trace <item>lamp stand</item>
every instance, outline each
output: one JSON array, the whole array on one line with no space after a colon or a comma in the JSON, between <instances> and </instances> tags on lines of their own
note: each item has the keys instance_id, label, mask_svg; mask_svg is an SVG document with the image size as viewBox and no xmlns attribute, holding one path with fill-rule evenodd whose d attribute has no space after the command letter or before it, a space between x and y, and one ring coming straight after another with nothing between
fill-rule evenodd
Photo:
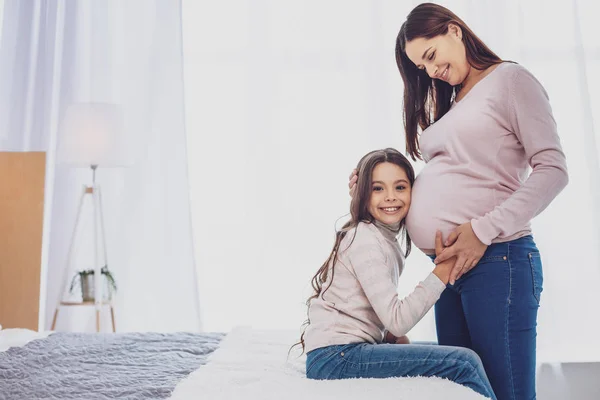
<instances>
[{"instance_id":1,"label":"lamp stand","mask_svg":"<svg viewBox=\"0 0 600 400\"><path fill-rule=\"evenodd\" d=\"M96 310L96 331L100 333L100 314L102 306L107 303L110 307L113 332L116 332L115 326L114 309L111 298L106 302L103 301L103 281L101 271L103 265L108 265L105 233L101 191L99 185L96 184L96 173L97 165L91 165L92 175L92 185L83 187L80 197L75 221L65 265L63 268L62 285L53 319L51 330L54 330L59 312L60 306L94 305ZM85 199L89 195L91 196L93 208L93 217L94 263L94 302L65 302L63 299L67 283L67 278L72 271L71 264L75 240ZM101 240L103 263L100 257L99 246L99 239Z\"/></svg>"}]
</instances>

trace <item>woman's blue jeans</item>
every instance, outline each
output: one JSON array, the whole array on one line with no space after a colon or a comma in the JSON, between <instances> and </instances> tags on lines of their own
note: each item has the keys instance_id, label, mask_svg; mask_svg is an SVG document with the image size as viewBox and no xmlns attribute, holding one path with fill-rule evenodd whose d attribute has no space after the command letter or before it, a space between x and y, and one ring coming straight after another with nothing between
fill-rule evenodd
<instances>
[{"instance_id":1,"label":"woman's blue jeans","mask_svg":"<svg viewBox=\"0 0 600 400\"><path fill-rule=\"evenodd\" d=\"M480 359L474 351L465 348L433 345L404 344L383 344L354 343L345 345L335 345L316 349L307 353L306 372L308 378L313 379L380 378L398 377L433 376L449 379L457 383L464 385L489 398L496 399L487 378Z\"/></svg>"},{"instance_id":2,"label":"woman's blue jeans","mask_svg":"<svg viewBox=\"0 0 600 400\"><path fill-rule=\"evenodd\" d=\"M448 346L459 346L474 350L480 357L496 396L501 400L527 400L536 398L535 385L536 359L536 336L537 314L543 282L542 266L539 252L531 235L508 242L490 245L477 266L457 280L454 285L448 285L435 306L435 314L438 344Z\"/></svg>"}]
</instances>

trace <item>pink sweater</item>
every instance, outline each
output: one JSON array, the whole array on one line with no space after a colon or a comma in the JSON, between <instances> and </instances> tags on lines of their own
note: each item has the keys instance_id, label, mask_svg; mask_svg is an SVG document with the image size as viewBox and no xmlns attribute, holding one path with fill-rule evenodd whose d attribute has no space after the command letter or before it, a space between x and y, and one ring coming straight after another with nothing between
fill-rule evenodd
<instances>
[{"instance_id":1,"label":"pink sweater","mask_svg":"<svg viewBox=\"0 0 600 400\"><path fill-rule=\"evenodd\" d=\"M433 249L436 229L441 229L444 239L459 225L470 221L477 237L485 244L508 241L530 234L530 220L542 212L566 185L568 181L567 168L547 94L535 77L522 66L511 63L502 63L473 87L460 102L453 104L449 112L423 132L420 139L420 146L426 165L417 178L413 187L411 208L406 221L408 231L415 245L431 255ZM528 177L529 166L533 171Z\"/></svg>"},{"instance_id":2,"label":"pink sweater","mask_svg":"<svg viewBox=\"0 0 600 400\"><path fill-rule=\"evenodd\" d=\"M400 299L397 292L398 279L403 269L404 258L394 232L380 224L375 225L361 222L356 228L348 232L341 243L333 279L330 273L323 287L327 288L331 284L323 296L312 300L308 312L310 323L305 334L305 352L327 346L361 342L378 343L383 340L384 328L396 336L403 336L426 314L438 299L445 287L444 283L432 273L416 287L412 293Z\"/></svg>"}]
</instances>

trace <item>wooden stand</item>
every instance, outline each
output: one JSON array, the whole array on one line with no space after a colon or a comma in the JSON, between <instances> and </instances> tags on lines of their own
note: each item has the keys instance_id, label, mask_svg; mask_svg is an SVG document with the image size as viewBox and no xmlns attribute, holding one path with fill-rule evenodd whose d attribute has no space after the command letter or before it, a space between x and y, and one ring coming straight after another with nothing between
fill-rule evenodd
<instances>
[{"instance_id":1,"label":"wooden stand","mask_svg":"<svg viewBox=\"0 0 600 400\"><path fill-rule=\"evenodd\" d=\"M61 301L59 305L56 309L54 315L51 330L54 330L56 325L57 320L60 307L63 306L94 306L97 304L91 301L75 302L71 302ZM116 332L114 309L113 303L109 301L110 302L102 302L101 305L108 305L110 308L112 328L112 332ZM96 308L96 332L100 332L100 309Z\"/></svg>"},{"instance_id":2,"label":"wooden stand","mask_svg":"<svg viewBox=\"0 0 600 400\"><path fill-rule=\"evenodd\" d=\"M96 331L100 333L100 312L103 305L110 305L113 332L115 332L114 306L111 301L103 300L103 277L101 271L102 265L108 265L107 256L101 193L99 186L96 185L95 176L97 165L91 165L93 177L93 182L92 186L84 186L80 199L70 245L65 266L63 270L63 275L62 279L63 285L56 308L51 329L54 330L60 306L95 306L96 310ZM68 275L75 272L71 267L71 261L76 234L80 219L84 201L87 196L91 197L94 208L94 233L93 237L94 243L94 260L95 264L94 273L94 295L95 301L70 302L61 300L66 288ZM102 258L101 260L98 248L99 239L101 240L102 250Z\"/></svg>"}]
</instances>

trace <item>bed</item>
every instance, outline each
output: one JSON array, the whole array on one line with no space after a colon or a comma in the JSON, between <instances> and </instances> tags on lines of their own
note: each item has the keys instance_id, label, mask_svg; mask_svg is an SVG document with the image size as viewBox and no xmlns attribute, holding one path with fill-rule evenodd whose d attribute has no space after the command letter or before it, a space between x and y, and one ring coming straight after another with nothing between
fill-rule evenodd
<instances>
[{"instance_id":1,"label":"bed","mask_svg":"<svg viewBox=\"0 0 600 400\"><path fill-rule=\"evenodd\" d=\"M288 357L288 350L298 333L294 331L266 330L239 327L226 334L220 333L121 333L114 334L82 333L40 333L24 330L0 330L0 399L87 399L160 399L183 400L201 399L220 400L266 400L327 399L364 400L368 398L394 398L394 400L441 399L480 400L484 398L467 388L439 378L414 378L358 379L339 381L315 381L306 379L304 373L305 358L294 351Z\"/></svg>"},{"instance_id":2,"label":"bed","mask_svg":"<svg viewBox=\"0 0 600 400\"><path fill-rule=\"evenodd\" d=\"M368 398L393 396L394 400L421 399L446 399L477 400L483 398L471 390L448 381L431 378L398 378L378 380L314 381L306 379L304 368L305 357L293 352L288 358L288 348L299 339L297 331L259 330L239 327L227 333L97 333L35 332L43 327L45 292L40 261L43 257L45 154L37 152L0 152L0 174L3 184L0 191L0 226L4 242L0 249L0 322L8 329L0 330L0 400L73 399L165 399L178 400L207 399L214 400L325 399L364 400Z\"/></svg>"},{"instance_id":3,"label":"bed","mask_svg":"<svg viewBox=\"0 0 600 400\"><path fill-rule=\"evenodd\" d=\"M108 334L86 333L38 333L23 329L0 330L0 399L164 399L169 397L177 384L185 377L206 363L208 357L216 348L224 335L219 333L130 333Z\"/></svg>"}]
</instances>

